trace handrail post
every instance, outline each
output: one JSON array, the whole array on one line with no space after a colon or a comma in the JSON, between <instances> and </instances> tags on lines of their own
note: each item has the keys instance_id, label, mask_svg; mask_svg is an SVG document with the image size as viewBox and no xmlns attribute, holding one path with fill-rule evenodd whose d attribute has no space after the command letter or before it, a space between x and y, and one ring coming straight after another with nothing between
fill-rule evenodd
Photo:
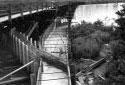
<instances>
[{"instance_id":1,"label":"handrail post","mask_svg":"<svg viewBox=\"0 0 125 85\"><path fill-rule=\"evenodd\" d=\"M29 48L27 44L26 47L26 62L27 62L31 61L29 59L29 49L28 51ZM31 69L28 67L27 66L28 72L31 72L29 70Z\"/></svg>"},{"instance_id":2,"label":"handrail post","mask_svg":"<svg viewBox=\"0 0 125 85\"><path fill-rule=\"evenodd\" d=\"M37 41L34 41L34 45L36 49L37 47Z\"/></svg>"},{"instance_id":3,"label":"handrail post","mask_svg":"<svg viewBox=\"0 0 125 85\"><path fill-rule=\"evenodd\" d=\"M41 51L42 49L41 42L39 40L38 42L38 46Z\"/></svg>"},{"instance_id":4,"label":"handrail post","mask_svg":"<svg viewBox=\"0 0 125 85\"><path fill-rule=\"evenodd\" d=\"M23 59L23 64L26 64L26 60L25 51L25 45L23 41L22 44L22 53L23 57L22 55ZM24 39L25 38L25 34L23 34Z\"/></svg>"},{"instance_id":5,"label":"handrail post","mask_svg":"<svg viewBox=\"0 0 125 85\"><path fill-rule=\"evenodd\" d=\"M21 43L20 39L18 39L19 47L19 59L21 63L21 55L22 57L21 50Z\"/></svg>"},{"instance_id":6,"label":"handrail post","mask_svg":"<svg viewBox=\"0 0 125 85\"><path fill-rule=\"evenodd\" d=\"M41 81L39 80L43 80L42 79L41 75L43 71L43 65L42 58L40 58L40 61L39 65L40 63L38 70L37 76L37 80L36 85L41 85Z\"/></svg>"},{"instance_id":7,"label":"handrail post","mask_svg":"<svg viewBox=\"0 0 125 85\"><path fill-rule=\"evenodd\" d=\"M19 38L15 37L15 53L16 51L15 55L16 53L15 57L19 55L18 48L18 39Z\"/></svg>"},{"instance_id":8,"label":"handrail post","mask_svg":"<svg viewBox=\"0 0 125 85\"><path fill-rule=\"evenodd\" d=\"M35 74L30 74L31 84L32 85L36 85L35 76Z\"/></svg>"},{"instance_id":9,"label":"handrail post","mask_svg":"<svg viewBox=\"0 0 125 85\"><path fill-rule=\"evenodd\" d=\"M30 51L33 51L32 44L33 46L33 42L32 38L30 38L30 42L29 51L30 56L29 57L30 61L32 58L31 56L32 52ZM30 72L33 72L33 65L31 65L30 70Z\"/></svg>"},{"instance_id":10,"label":"handrail post","mask_svg":"<svg viewBox=\"0 0 125 85\"><path fill-rule=\"evenodd\" d=\"M13 41L13 52L15 57L16 57L16 53L15 50L16 52L15 48L15 44L16 40L15 39L15 35L12 35Z\"/></svg>"},{"instance_id":11,"label":"handrail post","mask_svg":"<svg viewBox=\"0 0 125 85\"><path fill-rule=\"evenodd\" d=\"M25 61L25 45L23 41L22 43L22 52L23 64L27 63Z\"/></svg>"},{"instance_id":12,"label":"handrail post","mask_svg":"<svg viewBox=\"0 0 125 85\"><path fill-rule=\"evenodd\" d=\"M30 61L29 54L29 47L30 46L26 45L26 62L29 62ZM30 67L27 67L27 68L30 73ZM26 36L26 40L29 40L28 37L29 36Z\"/></svg>"}]
</instances>

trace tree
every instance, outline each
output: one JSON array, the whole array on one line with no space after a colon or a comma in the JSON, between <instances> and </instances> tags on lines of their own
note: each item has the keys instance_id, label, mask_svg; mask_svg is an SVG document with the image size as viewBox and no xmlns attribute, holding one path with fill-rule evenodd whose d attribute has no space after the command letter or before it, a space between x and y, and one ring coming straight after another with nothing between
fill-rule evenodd
<instances>
[{"instance_id":1,"label":"tree","mask_svg":"<svg viewBox=\"0 0 125 85\"><path fill-rule=\"evenodd\" d=\"M118 24L117 31L118 32L120 37L124 40L125 40L125 6L121 6L123 7L123 9L115 13L120 17L116 20L116 23Z\"/></svg>"},{"instance_id":2,"label":"tree","mask_svg":"<svg viewBox=\"0 0 125 85\"><path fill-rule=\"evenodd\" d=\"M104 27L103 22L99 20L96 21L92 24L96 27L94 28L99 27Z\"/></svg>"}]
</instances>

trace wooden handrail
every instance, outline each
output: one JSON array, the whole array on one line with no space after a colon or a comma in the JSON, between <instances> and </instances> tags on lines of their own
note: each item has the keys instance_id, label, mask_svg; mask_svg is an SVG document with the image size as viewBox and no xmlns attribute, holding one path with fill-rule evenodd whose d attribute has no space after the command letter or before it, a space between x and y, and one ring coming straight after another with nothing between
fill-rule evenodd
<instances>
[{"instance_id":1,"label":"wooden handrail","mask_svg":"<svg viewBox=\"0 0 125 85\"><path fill-rule=\"evenodd\" d=\"M0 77L0 81L1 81L12 75L21 70L35 62L35 60L33 60L28 63L13 71L6 75L1 78Z\"/></svg>"}]
</instances>

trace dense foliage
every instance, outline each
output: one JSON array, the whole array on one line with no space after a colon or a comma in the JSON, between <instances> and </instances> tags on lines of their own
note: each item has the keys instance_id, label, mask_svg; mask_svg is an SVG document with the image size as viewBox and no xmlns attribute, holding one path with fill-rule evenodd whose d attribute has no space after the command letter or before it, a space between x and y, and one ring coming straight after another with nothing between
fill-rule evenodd
<instances>
[{"instance_id":1,"label":"dense foliage","mask_svg":"<svg viewBox=\"0 0 125 85\"><path fill-rule=\"evenodd\" d=\"M81 63L81 58L84 58L96 60L100 59L103 56L108 56L106 55L110 53L110 56L112 56L112 60L105 65L106 66L99 67L96 71L96 73L101 73L103 67L103 74L105 78L105 80L96 79L94 85L125 85L125 8L123 5L123 9L117 12L117 13L119 17L116 21L116 22L118 25L119 26L115 27L116 30L114 31L112 26L110 27L104 26L102 22L100 21L96 21L96 22L92 24L93 23L88 23L84 21L80 24L74 27L72 27L71 31L72 43L72 47L73 57L76 62L75 63L77 64L75 64L77 68L76 70L81 69L83 68L85 64L81 64L84 62L82 61ZM109 45L111 50L107 50L107 48L105 48L105 44L107 44ZM78 62L76 61L80 61L80 63Z\"/></svg>"},{"instance_id":2,"label":"dense foliage","mask_svg":"<svg viewBox=\"0 0 125 85\"><path fill-rule=\"evenodd\" d=\"M110 38L111 34L110 36L111 33L109 33L113 31L111 27L105 27L101 21L96 21L96 22L92 24L93 23L88 23L84 21L83 20L82 24L76 26L71 28L72 30L71 29L72 33L71 31L72 35L71 33L72 41L72 48L74 59L84 58L95 59L99 56L99 52L102 45L109 42L111 40Z\"/></svg>"},{"instance_id":3,"label":"dense foliage","mask_svg":"<svg viewBox=\"0 0 125 85\"><path fill-rule=\"evenodd\" d=\"M123 7L123 9L115 13L120 17L116 20L117 25L118 23L117 31L119 31L119 35L121 38L121 39L125 40L125 6L121 6Z\"/></svg>"},{"instance_id":4,"label":"dense foliage","mask_svg":"<svg viewBox=\"0 0 125 85\"><path fill-rule=\"evenodd\" d=\"M115 13L118 14L119 17L116 21L116 22L118 25L118 27L117 27L115 32L112 34L115 34L116 39L115 37L114 40L109 43L112 47L113 53L113 60L109 63L107 72L105 74L108 80L109 82L110 80L110 85L111 85L112 82L113 84L114 85L125 85L125 6L123 6L123 9Z\"/></svg>"}]
</instances>

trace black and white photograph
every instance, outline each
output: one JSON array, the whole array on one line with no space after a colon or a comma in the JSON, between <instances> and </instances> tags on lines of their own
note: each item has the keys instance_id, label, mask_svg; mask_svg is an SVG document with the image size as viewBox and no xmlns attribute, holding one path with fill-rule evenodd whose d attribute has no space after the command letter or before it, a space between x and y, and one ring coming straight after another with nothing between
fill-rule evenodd
<instances>
[{"instance_id":1,"label":"black and white photograph","mask_svg":"<svg viewBox=\"0 0 125 85\"><path fill-rule=\"evenodd\" d=\"M125 0L0 0L0 85L125 85Z\"/></svg>"}]
</instances>

